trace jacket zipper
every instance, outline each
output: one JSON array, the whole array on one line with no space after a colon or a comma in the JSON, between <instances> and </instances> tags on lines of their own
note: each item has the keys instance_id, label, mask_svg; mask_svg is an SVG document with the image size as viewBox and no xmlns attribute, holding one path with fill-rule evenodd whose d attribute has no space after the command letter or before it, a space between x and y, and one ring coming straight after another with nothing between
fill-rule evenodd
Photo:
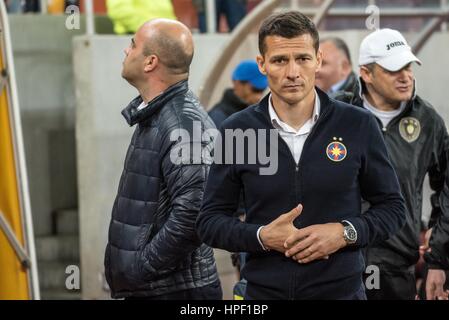
<instances>
[{"instance_id":1,"label":"jacket zipper","mask_svg":"<svg viewBox=\"0 0 449 320\"><path fill-rule=\"evenodd\" d=\"M382 131L386 132L394 125L407 113L412 109L413 100L410 100L407 104L402 112L391 120L389 124L386 126L385 131L383 128Z\"/></svg>"},{"instance_id":2,"label":"jacket zipper","mask_svg":"<svg viewBox=\"0 0 449 320\"><path fill-rule=\"evenodd\" d=\"M300 183L301 179L301 174L299 168L303 157L304 151L308 145L308 143L315 132L317 127L320 125L329 112L329 110L327 109L323 111L323 112L313 127L305 141L301 154L301 155L299 160L297 164L292 153L288 145L284 140L278 133L278 136L281 141L287 149L289 151L290 157L295 166L295 197L297 204L295 205L299 204L299 188L298 184Z\"/></svg>"}]
</instances>

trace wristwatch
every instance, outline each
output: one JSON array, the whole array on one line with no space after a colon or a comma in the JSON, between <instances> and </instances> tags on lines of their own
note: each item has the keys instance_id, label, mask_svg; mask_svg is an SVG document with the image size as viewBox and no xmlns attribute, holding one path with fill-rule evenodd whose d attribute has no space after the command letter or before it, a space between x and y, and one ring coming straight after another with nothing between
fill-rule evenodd
<instances>
[{"instance_id":1,"label":"wristwatch","mask_svg":"<svg viewBox=\"0 0 449 320\"><path fill-rule=\"evenodd\" d=\"M354 244L357 240L357 232L353 225L349 221L345 220L341 221L341 222L344 227L343 237L347 244L350 245Z\"/></svg>"}]
</instances>

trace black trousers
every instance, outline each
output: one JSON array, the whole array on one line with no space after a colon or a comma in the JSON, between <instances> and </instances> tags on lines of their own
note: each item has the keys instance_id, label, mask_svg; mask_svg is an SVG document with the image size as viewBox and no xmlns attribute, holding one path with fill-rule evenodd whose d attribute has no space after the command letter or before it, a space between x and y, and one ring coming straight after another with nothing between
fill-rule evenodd
<instances>
[{"instance_id":1,"label":"black trousers","mask_svg":"<svg viewBox=\"0 0 449 320\"><path fill-rule=\"evenodd\" d=\"M366 293L368 300L415 300L417 292L416 287L416 280L413 268L406 268L388 269L382 266L378 266L380 271L379 278L379 289L374 289L366 290Z\"/></svg>"},{"instance_id":2,"label":"black trousers","mask_svg":"<svg viewBox=\"0 0 449 320\"><path fill-rule=\"evenodd\" d=\"M167 294L150 297L133 297L125 298L125 300L222 300L223 298L222 290L221 285L219 281L203 287L184 290Z\"/></svg>"},{"instance_id":3,"label":"black trousers","mask_svg":"<svg viewBox=\"0 0 449 320\"><path fill-rule=\"evenodd\" d=\"M245 293L244 300L283 300L286 298L279 295L268 288L248 283L246 287L246 291ZM365 289L362 283L360 288L354 292L350 294L346 295L342 295L335 300L367 300L365 293ZM296 300L301 299L301 295L294 298ZM318 298L312 298L312 300L316 300Z\"/></svg>"}]
</instances>

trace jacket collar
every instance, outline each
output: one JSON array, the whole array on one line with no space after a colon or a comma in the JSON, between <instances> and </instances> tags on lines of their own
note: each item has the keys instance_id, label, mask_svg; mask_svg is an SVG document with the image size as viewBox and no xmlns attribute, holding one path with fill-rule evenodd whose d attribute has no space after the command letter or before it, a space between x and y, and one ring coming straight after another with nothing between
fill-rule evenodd
<instances>
[{"instance_id":1,"label":"jacket collar","mask_svg":"<svg viewBox=\"0 0 449 320\"><path fill-rule=\"evenodd\" d=\"M232 113L243 110L244 109L249 105L243 101L235 94L233 89L226 89L222 99L222 101L226 107L229 107L231 112Z\"/></svg>"},{"instance_id":2,"label":"jacket collar","mask_svg":"<svg viewBox=\"0 0 449 320\"><path fill-rule=\"evenodd\" d=\"M183 80L173 85L168 88L162 93L149 102L147 106L141 110L137 110L138 106L142 103L143 100L141 96L139 96L132 100L126 108L122 110L122 114L125 119L130 126L132 126L139 122L143 121L149 118L157 112L169 101L174 97L179 94L183 94L188 91L188 80Z\"/></svg>"},{"instance_id":3,"label":"jacket collar","mask_svg":"<svg viewBox=\"0 0 449 320\"><path fill-rule=\"evenodd\" d=\"M320 114L318 120L328 113L332 106L332 103L328 95L323 91L317 87L315 85L315 89L317 93L320 100ZM259 103L254 110L262 114L271 125L271 119L269 113L269 98L271 94L272 93L268 93Z\"/></svg>"}]
</instances>

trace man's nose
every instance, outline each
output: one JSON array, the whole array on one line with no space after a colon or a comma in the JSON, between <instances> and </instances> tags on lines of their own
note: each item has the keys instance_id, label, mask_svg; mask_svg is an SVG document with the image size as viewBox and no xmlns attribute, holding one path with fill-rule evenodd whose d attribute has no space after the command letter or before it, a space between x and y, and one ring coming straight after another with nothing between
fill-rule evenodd
<instances>
[{"instance_id":1,"label":"man's nose","mask_svg":"<svg viewBox=\"0 0 449 320\"><path fill-rule=\"evenodd\" d=\"M124 52L126 56L128 55L129 51L129 47L128 47L124 49Z\"/></svg>"},{"instance_id":2,"label":"man's nose","mask_svg":"<svg viewBox=\"0 0 449 320\"><path fill-rule=\"evenodd\" d=\"M413 73L412 71L405 68L399 71L399 81L405 82L413 78Z\"/></svg>"},{"instance_id":3,"label":"man's nose","mask_svg":"<svg viewBox=\"0 0 449 320\"><path fill-rule=\"evenodd\" d=\"M290 61L287 67L287 78L294 80L295 79L299 78L299 76L300 72L299 67L296 62L297 61L291 60L293 61Z\"/></svg>"}]
</instances>

